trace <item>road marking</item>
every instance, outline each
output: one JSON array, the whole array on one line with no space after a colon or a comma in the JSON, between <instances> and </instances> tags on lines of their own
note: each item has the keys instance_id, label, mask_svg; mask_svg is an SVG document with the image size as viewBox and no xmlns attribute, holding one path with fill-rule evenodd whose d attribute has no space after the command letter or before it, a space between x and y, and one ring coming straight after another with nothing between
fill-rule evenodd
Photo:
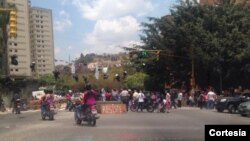
<instances>
[{"instance_id":1,"label":"road marking","mask_svg":"<svg viewBox=\"0 0 250 141\"><path fill-rule=\"evenodd\" d=\"M92 141L93 140L93 136L83 136L79 137L79 136L73 141Z\"/></svg>"},{"instance_id":2,"label":"road marking","mask_svg":"<svg viewBox=\"0 0 250 141\"><path fill-rule=\"evenodd\" d=\"M8 125L6 126L4 127L8 129L11 127Z\"/></svg>"}]
</instances>

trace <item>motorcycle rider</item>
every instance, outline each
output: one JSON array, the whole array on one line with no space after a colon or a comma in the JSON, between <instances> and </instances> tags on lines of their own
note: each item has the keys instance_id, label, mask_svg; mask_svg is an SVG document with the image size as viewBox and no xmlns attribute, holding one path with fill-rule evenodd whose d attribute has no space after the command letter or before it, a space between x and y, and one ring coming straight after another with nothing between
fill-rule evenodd
<instances>
[{"instance_id":1,"label":"motorcycle rider","mask_svg":"<svg viewBox=\"0 0 250 141\"><path fill-rule=\"evenodd\" d=\"M96 97L97 93L93 90L92 89L91 84L87 83L89 84L86 84L86 90L83 95L84 95L82 101L81 99L81 104L76 107L76 110L78 117L81 117L81 112L82 110L84 114L86 110L88 107L92 107L91 106L96 104Z\"/></svg>"},{"instance_id":2,"label":"motorcycle rider","mask_svg":"<svg viewBox=\"0 0 250 141\"><path fill-rule=\"evenodd\" d=\"M44 113L46 111L48 104L46 100L46 95L48 94L48 90L45 89L44 91L45 95L42 96L40 100L41 108L41 112Z\"/></svg>"},{"instance_id":3,"label":"motorcycle rider","mask_svg":"<svg viewBox=\"0 0 250 141\"><path fill-rule=\"evenodd\" d=\"M50 108L52 105L55 109L56 108L54 103L54 99L53 90L52 89L48 90L48 91L46 95L46 102L48 103L48 107L46 108Z\"/></svg>"},{"instance_id":4,"label":"motorcycle rider","mask_svg":"<svg viewBox=\"0 0 250 141\"><path fill-rule=\"evenodd\" d=\"M72 90L69 90L65 97L66 97L67 103L66 108L65 106L65 110L69 109L70 105L71 104L72 104L71 98L73 94L72 95Z\"/></svg>"},{"instance_id":5,"label":"motorcycle rider","mask_svg":"<svg viewBox=\"0 0 250 141\"><path fill-rule=\"evenodd\" d=\"M17 100L20 100L20 95L17 93L15 93L15 94L11 100L11 103L14 103L12 104L13 106L12 113L14 113L17 107Z\"/></svg>"}]
</instances>

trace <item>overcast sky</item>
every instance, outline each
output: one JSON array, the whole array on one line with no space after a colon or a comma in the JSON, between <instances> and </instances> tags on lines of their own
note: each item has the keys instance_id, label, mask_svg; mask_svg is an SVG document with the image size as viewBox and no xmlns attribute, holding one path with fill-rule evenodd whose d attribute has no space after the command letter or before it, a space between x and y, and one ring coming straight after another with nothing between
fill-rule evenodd
<instances>
[{"instance_id":1,"label":"overcast sky","mask_svg":"<svg viewBox=\"0 0 250 141\"><path fill-rule=\"evenodd\" d=\"M123 51L119 46L126 46L130 44L139 43L140 27L141 22L147 21L147 17L160 17L169 14L169 9L173 7L177 0L31 0L31 5L34 6L52 9L53 15L54 44L55 50L55 58L61 60L68 60L69 56L73 59L80 56L81 53L85 54L88 53L96 53L100 54L105 53L117 53Z\"/></svg>"}]
</instances>

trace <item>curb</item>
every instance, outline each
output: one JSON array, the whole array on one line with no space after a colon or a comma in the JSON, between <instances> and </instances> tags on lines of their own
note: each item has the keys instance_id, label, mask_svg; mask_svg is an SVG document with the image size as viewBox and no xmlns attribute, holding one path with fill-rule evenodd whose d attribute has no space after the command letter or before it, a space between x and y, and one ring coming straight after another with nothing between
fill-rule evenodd
<instances>
[{"instance_id":1,"label":"curb","mask_svg":"<svg viewBox=\"0 0 250 141\"><path fill-rule=\"evenodd\" d=\"M39 109L37 110L31 110L21 111L21 113L27 113L38 112L41 110ZM0 115L12 114L12 110L9 109L8 108L6 112L0 112ZM61 108L56 111L61 111L65 110L65 108Z\"/></svg>"}]
</instances>

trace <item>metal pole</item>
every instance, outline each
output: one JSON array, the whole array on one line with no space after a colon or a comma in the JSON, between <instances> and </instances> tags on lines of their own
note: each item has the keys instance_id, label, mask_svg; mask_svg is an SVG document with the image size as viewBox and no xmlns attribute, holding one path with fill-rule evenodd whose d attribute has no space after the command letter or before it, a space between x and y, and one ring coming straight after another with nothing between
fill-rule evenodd
<instances>
[{"instance_id":1,"label":"metal pole","mask_svg":"<svg viewBox=\"0 0 250 141\"><path fill-rule=\"evenodd\" d=\"M194 67L194 58L192 56L192 73L191 77L192 83L192 88L194 91L195 87L195 80Z\"/></svg>"},{"instance_id":2,"label":"metal pole","mask_svg":"<svg viewBox=\"0 0 250 141\"><path fill-rule=\"evenodd\" d=\"M195 77L194 68L195 70L194 65L194 49L192 45L191 49L191 53L192 61L191 59L192 63L191 61L192 65L192 69L191 80L191 85L193 91L195 88Z\"/></svg>"}]
</instances>

